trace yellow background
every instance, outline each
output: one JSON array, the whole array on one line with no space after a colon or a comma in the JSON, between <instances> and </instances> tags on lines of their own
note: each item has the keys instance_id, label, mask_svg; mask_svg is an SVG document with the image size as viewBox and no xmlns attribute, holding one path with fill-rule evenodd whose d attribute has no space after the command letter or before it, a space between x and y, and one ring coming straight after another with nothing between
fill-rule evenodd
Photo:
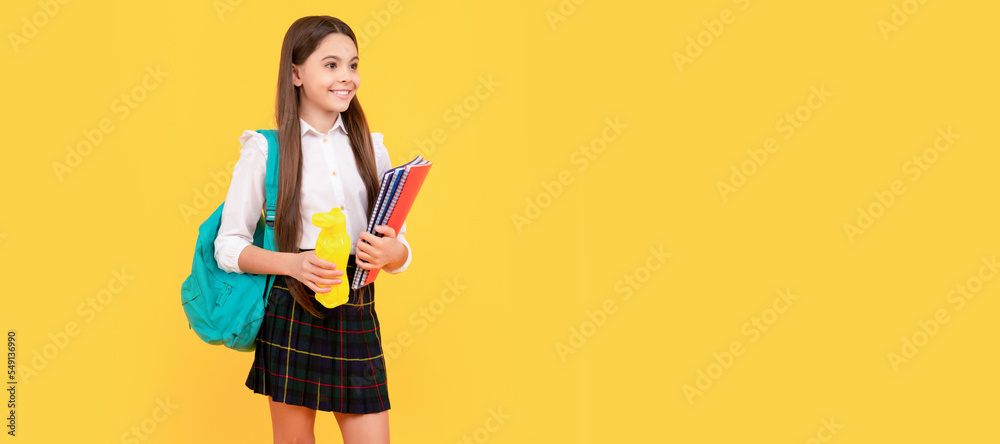
<instances>
[{"instance_id":1,"label":"yellow background","mask_svg":"<svg viewBox=\"0 0 1000 444\"><path fill-rule=\"evenodd\" d=\"M998 5L974 1L773 1L651 2L566 1L459 2L403 0L393 13L387 1L345 2L214 2L68 2L50 17L36 0L16 0L3 5L3 141L0 259L4 288L1 326L16 330L20 376L37 371L18 391L18 442L126 442L132 427L155 428L139 442L271 442L267 400L243 386L253 356L203 344L187 326L178 291L189 269L198 225L222 200L241 131L271 127L278 54L284 32L297 17L321 13L338 17L370 38L360 50L361 99L373 131L382 132L395 166L410 159L436 130L447 139L423 154L435 164L407 223L414 261L402 275L380 275L377 292L384 346L406 333L412 339L389 360L390 428L394 443L498 442L820 442L824 420L840 425L831 443L997 442L998 285L989 279L960 310L946 295L978 274L982 261L1000 252L997 203ZM852 244L843 230L896 179L907 188ZM52 168L104 118L115 128L61 180ZM962 136L914 182L904 166L949 127ZM781 147L724 200L717 188L773 136ZM736 340L745 351L691 403L683 392ZM950 318L907 363L893 367L889 360L940 309ZM741 328L764 312L785 288L800 298L754 341ZM808 103L812 86L834 93L788 140L775 125ZM341 442L333 414L321 413L316 421L319 442ZM701 32L701 53L681 70L675 60ZM135 91L146 96L124 119L116 100ZM25 44L11 44L11 32L24 36L25 20L45 22ZM615 287L636 274L647 279L627 300ZM654 247L671 255L657 270L644 269ZM628 126L608 142L601 138L607 118ZM168 74L154 88L136 90L156 67ZM528 214L528 201L548 204L520 227L511 218ZM587 336L563 356L556 350L583 327ZM894 6L912 11L895 14L899 29L883 35L878 22L893 23ZM491 75L499 87L476 98L477 84ZM80 306L105 291L100 313ZM584 148L606 144L581 170ZM599 326L589 319L607 305L615 308ZM110 282L121 269L133 277L124 288ZM455 125L454 106L474 108ZM453 299L446 293L450 281L464 286ZM429 306L439 313L432 322L420 314ZM31 361L51 351L42 369ZM158 402L177 406L164 417Z\"/></svg>"}]
</instances>

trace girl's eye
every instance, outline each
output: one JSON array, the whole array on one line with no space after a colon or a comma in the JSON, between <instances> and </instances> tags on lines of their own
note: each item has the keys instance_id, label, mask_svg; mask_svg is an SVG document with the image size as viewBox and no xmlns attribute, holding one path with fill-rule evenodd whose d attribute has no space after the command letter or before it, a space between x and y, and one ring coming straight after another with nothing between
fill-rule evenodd
<instances>
[{"instance_id":1,"label":"girl's eye","mask_svg":"<svg viewBox=\"0 0 1000 444\"><path fill-rule=\"evenodd\" d=\"M329 63L325 65L325 66L331 69L336 67L336 63L332 62ZM351 65L352 69L358 70L358 64L356 63Z\"/></svg>"}]
</instances>

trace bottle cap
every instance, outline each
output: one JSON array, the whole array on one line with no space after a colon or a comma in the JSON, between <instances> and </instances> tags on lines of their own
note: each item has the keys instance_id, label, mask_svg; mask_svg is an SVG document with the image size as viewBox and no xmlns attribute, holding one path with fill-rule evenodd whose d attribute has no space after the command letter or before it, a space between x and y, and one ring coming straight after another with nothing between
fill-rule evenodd
<instances>
[{"instance_id":1,"label":"bottle cap","mask_svg":"<svg viewBox=\"0 0 1000 444\"><path fill-rule=\"evenodd\" d=\"M321 213L314 213L312 217L312 223L316 226L322 228L329 228L342 229L346 228L346 217L339 207L334 207L329 212Z\"/></svg>"}]
</instances>

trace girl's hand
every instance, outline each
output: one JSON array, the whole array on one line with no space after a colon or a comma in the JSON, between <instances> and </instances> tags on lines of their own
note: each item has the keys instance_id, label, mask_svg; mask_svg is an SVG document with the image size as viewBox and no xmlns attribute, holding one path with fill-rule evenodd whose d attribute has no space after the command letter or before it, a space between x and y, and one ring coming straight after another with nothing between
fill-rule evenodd
<instances>
[{"instance_id":1,"label":"girl's hand","mask_svg":"<svg viewBox=\"0 0 1000 444\"><path fill-rule=\"evenodd\" d=\"M346 264L335 264L318 257L314 250L294 254L292 258L290 269L288 274L302 283L317 293L325 293L331 291L330 286L341 283L341 277L345 272L341 270L346 268ZM343 269L337 269L339 265Z\"/></svg>"},{"instance_id":2,"label":"girl's hand","mask_svg":"<svg viewBox=\"0 0 1000 444\"><path fill-rule=\"evenodd\" d=\"M384 225L378 225L374 229L384 237L379 237L367 232L361 232L359 241L356 246L356 263L357 267L368 270L380 269L388 265L390 270L400 267L405 262L407 255L406 246L396 239L396 233L391 227Z\"/></svg>"}]
</instances>

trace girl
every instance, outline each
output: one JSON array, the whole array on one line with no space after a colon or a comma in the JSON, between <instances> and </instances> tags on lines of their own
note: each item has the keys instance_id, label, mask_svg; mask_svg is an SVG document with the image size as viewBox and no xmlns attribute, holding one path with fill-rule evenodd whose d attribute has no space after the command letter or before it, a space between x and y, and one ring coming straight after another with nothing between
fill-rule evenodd
<instances>
[{"instance_id":1,"label":"girl","mask_svg":"<svg viewBox=\"0 0 1000 444\"><path fill-rule=\"evenodd\" d=\"M389 442L387 377L374 301L374 283L350 292L349 303L328 310L314 299L315 292L326 292L334 284L350 285L357 268L399 273L409 265L411 256L404 222L398 235L388 226L375 227L383 238L365 232L370 206L377 198L380 174L392 167L380 133L371 133L356 93L360 85L357 41L352 29L339 19L327 16L310 16L295 21L287 31L281 49L275 114L280 150L280 180L275 223L276 253L252 245L252 235L264 205L267 141L260 133L246 130L240 138L242 147L225 203L216 244L216 258L221 268L231 272L276 275L256 344L255 357L245 386L269 398L274 442L313 442L316 410L333 411L346 443ZM335 264L316 257L314 249L320 229L311 224L312 213L325 212L336 206L345 213L352 246L348 264Z\"/></svg>"}]
</instances>

